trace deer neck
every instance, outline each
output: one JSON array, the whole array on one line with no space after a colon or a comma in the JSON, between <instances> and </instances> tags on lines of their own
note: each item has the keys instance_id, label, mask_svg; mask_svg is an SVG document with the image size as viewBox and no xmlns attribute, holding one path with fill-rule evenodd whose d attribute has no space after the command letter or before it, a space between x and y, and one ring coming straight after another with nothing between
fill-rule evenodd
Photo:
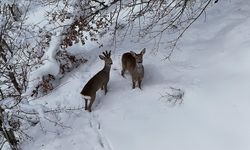
<instances>
[{"instance_id":1,"label":"deer neck","mask_svg":"<svg viewBox=\"0 0 250 150\"><path fill-rule=\"evenodd\" d=\"M136 68L142 68L143 66L143 64L141 63L136 63Z\"/></svg>"},{"instance_id":2,"label":"deer neck","mask_svg":"<svg viewBox=\"0 0 250 150\"><path fill-rule=\"evenodd\" d=\"M139 73L140 72L143 70L143 67L142 63L136 63L136 69Z\"/></svg>"},{"instance_id":3,"label":"deer neck","mask_svg":"<svg viewBox=\"0 0 250 150\"><path fill-rule=\"evenodd\" d=\"M107 65L105 64L104 68L102 70L109 73L111 68L111 65Z\"/></svg>"}]
</instances>

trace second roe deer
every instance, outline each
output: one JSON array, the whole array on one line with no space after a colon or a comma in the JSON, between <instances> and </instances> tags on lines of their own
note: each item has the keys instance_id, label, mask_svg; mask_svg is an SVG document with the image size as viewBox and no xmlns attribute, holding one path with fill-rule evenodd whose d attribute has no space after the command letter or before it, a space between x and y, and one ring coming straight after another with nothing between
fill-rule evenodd
<instances>
[{"instance_id":1,"label":"second roe deer","mask_svg":"<svg viewBox=\"0 0 250 150\"><path fill-rule=\"evenodd\" d=\"M95 101L96 93L99 89L104 89L105 94L106 96L107 90L107 85L109 81L110 75L110 70L112 63L111 55L111 51L107 52L106 50L104 53L103 51L103 55L99 55L100 59L105 61L105 63L104 68L91 78L84 87L81 92L81 93L84 97L85 101L85 110L87 110L90 112L91 112L91 108L94 101ZM88 106L88 101L90 101L89 105Z\"/></svg>"},{"instance_id":2,"label":"second roe deer","mask_svg":"<svg viewBox=\"0 0 250 150\"><path fill-rule=\"evenodd\" d=\"M145 47L139 54L134 53L136 52L131 51L123 54L122 57L122 69L121 74L124 78L124 74L126 70L128 70L132 77L132 87L134 90L136 82L138 81L138 86L141 90L141 83L144 76L143 58L144 53L145 55L146 49Z\"/></svg>"}]
</instances>

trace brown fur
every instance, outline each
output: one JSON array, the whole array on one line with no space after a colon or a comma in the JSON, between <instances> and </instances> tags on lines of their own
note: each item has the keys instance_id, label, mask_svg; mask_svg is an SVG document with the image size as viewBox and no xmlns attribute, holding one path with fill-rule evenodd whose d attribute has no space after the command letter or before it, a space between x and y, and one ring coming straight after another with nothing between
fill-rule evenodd
<instances>
[{"instance_id":1,"label":"brown fur","mask_svg":"<svg viewBox=\"0 0 250 150\"><path fill-rule=\"evenodd\" d=\"M82 95L86 97L84 97L85 101L85 110L87 110L90 112L91 112L91 108L93 103L95 100L96 96L96 92L100 89L104 89L106 96L107 90L107 85L109 81L110 74L110 70L112 63L112 59L110 58L111 54L111 51L109 51L109 54L106 50L105 54L103 51L103 55L105 56L99 55L100 59L104 60L105 61L105 65L104 68L91 78L84 87L81 92ZM90 104L88 106L88 100L90 100ZM91 99L86 98L88 95L90 98Z\"/></svg>"},{"instance_id":2,"label":"brown fur","mask_svg":"<svg viewBox=\"0 0 250 150\"><path fill-rule=\"evenodd\" d=\"M132 51L125 53L122 56L122 69L121 74L124 78L124 74L127 69L132 78L132 87L134 90L136 82L138 82L138 86L141 90L141 83L144 76L144 68L142 62L143 64L143 55L144 55L146 51L145 47L139 54L137 54Z\"/></svg>"}]
</instances>

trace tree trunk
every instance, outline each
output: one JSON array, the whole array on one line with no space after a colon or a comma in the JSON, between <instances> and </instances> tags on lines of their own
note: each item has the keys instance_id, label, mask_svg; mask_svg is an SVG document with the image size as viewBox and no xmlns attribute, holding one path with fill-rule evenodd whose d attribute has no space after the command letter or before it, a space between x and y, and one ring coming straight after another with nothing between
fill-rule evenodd
<instances>
[{"instance_id":1,"label":"tree trunk","mask_svg":"<svg viewBox=\"0 0 250 150\"><path fill-rule=\"evenodd\" d=\"M15 88L18 92L21 96L21 88L20 88L18 83L15 77L15 74L13 72L9 72L9 74L8 75L11 81Z\"/></svg>"},{"instance_id":2,"label":"tree trunk","mask_svg":"<svg viewBox=\"0 0 250 150\"><path fill-rule=\"evenodd\" d=\"M3 124L4 120L4 114L3 116L4 108L3 110L0 106L0 130L2 134L9 144L11 148L11 150L19 150L18 145L18 140L17 142L16 138L14 134L14 131L11 129L6 129Z\"/></svg>"},{"instance_id":3,"label":"tree trunk","mask_svg":"<svg viewBox=\"0 0 250 150\"><path fill-rule=\"evenodd\" d=\"M4 98L3 92L2 91L0 87L0 93L2 101Z\"/></svg>"}]
</instances>

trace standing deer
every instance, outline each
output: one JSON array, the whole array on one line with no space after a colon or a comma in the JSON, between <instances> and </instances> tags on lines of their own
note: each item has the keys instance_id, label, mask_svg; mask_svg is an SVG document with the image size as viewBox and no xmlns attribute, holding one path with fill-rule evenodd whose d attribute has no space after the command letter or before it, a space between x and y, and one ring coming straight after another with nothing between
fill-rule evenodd
<instances>
[{"instance_id":1,"label":"standing deer","mask_svg":"<svg viewBox=\"0 0 250 150\"><path fill-rule=\"evenodd\" d=\"M104 88L105 96L107 92L107 85L109 81L110 75L110 70L112 63L111 55L111 51L107 52L106 50L104 53L103 51L103 55L99 55L100 59L105 61L105 63L104 68L91 78L87 83L82 90L80 94L81 94L84 96L85 102L85 110L89 110L87 111L91 112L91 107L93 103L95 100L96 96L96 92L101 88L102 91ZM90 101L89 105L88 106L88 101Z\"/></svg>"},{"instance_id":2,"label":"standing deer","mask_svg":"<svg viewBox=\"0 0 250 150\"><path fill-rule=\"evenodd\" d=\"M136 52L131 51L123 54L122 57L122 69L121 74L124 78L124 74L126 70L128 70L132 77L132 83L133 83L132 87L134 90L136 82L138 81L138 85L141 90L141 83L144 76L144 68L142 62L143 64L143 55L145 54L146 50L146 48L145 48L138 54L134 53Z\"/></svg>"}]
</instances>

